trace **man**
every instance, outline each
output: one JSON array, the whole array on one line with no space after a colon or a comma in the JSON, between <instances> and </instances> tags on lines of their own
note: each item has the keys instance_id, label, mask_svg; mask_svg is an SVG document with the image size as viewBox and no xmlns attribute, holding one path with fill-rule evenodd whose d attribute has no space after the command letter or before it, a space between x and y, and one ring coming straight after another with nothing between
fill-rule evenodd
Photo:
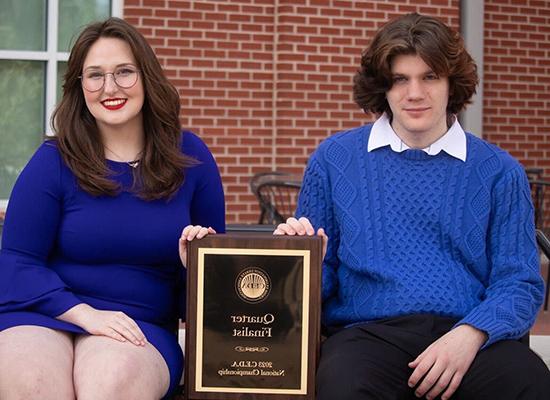
<instances>
[{"instance_id":1,"label":"man","mask_svg":"<svg viewBox=\"0 0 550 400\"><path fill-rule=\"evenodd\" d=\"M327 242L323 266L323 322L328 338L323 344L317 379L317 399L451 399L550 399L550 373L540 358L518 340L531 328L543 298L543 283L540 276L529 187L522 166L507 153L462 130L456 117L473 95L478 81L475 63L465 49L461 37L436 18L411 14L392 20L379 31L364 54L354 84L355 101L363 110L381 115L374 123L339 133L325 140L311 157L306 170L296 216L278 227L273 234L321 235Z\"/></svg>"}]
</instances>

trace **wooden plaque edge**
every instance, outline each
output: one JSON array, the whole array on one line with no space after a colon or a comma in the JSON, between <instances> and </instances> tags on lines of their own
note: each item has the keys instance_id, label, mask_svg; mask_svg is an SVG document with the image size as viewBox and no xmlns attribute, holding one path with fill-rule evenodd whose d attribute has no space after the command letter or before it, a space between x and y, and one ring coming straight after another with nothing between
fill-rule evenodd
<instances>
[{"instance_id":1,"label":"wooden plaque edge","mask_svg":"<svg viewBox=\"0 0 550 400\"><path fill-rule=\"evenodd\" d=\"M187 273L186 318L185 362L184 375L184 395L187 400L237 400L243 398L254 400L315 400L315 377L320 351L321 290L322 239L317 236L275 236L244 234L217 234L208 236L199 240L193 240L188 244ZM254 248L283 249L293 250L298 249L310 250L310 276L309 327L307 357L308 361L307 382L307 395L271 394L239 393L219 392L195 392L195 374L194 367L197 355L195 350L197 337L196 321L197 291L197 261L199 248L211 247L228 248L250 248L250 246L237 246L236 243L246 243L251 241L255 243Z\"/></svg>"}]
</instances>

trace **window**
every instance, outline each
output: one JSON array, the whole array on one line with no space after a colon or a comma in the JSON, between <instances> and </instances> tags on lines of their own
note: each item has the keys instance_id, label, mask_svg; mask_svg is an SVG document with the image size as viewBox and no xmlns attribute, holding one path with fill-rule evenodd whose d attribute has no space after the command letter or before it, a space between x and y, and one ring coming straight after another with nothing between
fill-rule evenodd
<instances>
[{"instance_id":1,"label":"window","mask_svg":"<svg viewBox=\"0 0 550 400\"><path fill-rule=\"evenodd\" d=\"M122 16L122 0L0 0L0 91L0 170L0 210L4 209L15 180L32 154L43 140L44 136L52 133L49 121L51 114L60 95L62 80L72 43L85 25L92 21L105 19L111 15Z\"/></svg>"}]
</instances>

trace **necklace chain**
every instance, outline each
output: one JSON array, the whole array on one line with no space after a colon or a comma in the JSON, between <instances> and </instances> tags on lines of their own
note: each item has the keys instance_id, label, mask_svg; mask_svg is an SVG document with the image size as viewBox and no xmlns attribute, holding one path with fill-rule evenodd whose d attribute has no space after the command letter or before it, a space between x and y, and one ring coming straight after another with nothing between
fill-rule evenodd
<instances>
[{"instance_id":1,"label":"necklace chain","mask_svg":"<svg viewBox=\"0 0 550 400\"><path fill-rule=\"evenodd\" d=\"M104 145L105 149L106 149L111 153L118 158L118 161L123 162L129 165L130 167L135 168L139 165L141 153L143 153L141 151L137 154L137 158L133 160L128 161L126 160L111 149L108 146Z\"/></svg>"}]
</instances>

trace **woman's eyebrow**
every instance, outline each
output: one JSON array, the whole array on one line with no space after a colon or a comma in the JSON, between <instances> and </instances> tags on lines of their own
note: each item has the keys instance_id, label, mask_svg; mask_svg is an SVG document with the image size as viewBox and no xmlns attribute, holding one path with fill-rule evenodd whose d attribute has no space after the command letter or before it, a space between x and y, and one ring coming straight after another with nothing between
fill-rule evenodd
<instances>
[{"instance_id":1,"label":"woman's eyebrow","mask_svg":"<svg viewBox=\"0 0 550 400\"><path fill-rule=\"evenodd\" d=\"M127 66L131 66L136 67L136 65L135 64L131 62L126 62L128 63L122 63L115 66L115 69L120 67ZM102 67L100 66L92 65L85 68L84 67L84 71L91 69L102 69Z\"/></svg>"}]
</instances>

